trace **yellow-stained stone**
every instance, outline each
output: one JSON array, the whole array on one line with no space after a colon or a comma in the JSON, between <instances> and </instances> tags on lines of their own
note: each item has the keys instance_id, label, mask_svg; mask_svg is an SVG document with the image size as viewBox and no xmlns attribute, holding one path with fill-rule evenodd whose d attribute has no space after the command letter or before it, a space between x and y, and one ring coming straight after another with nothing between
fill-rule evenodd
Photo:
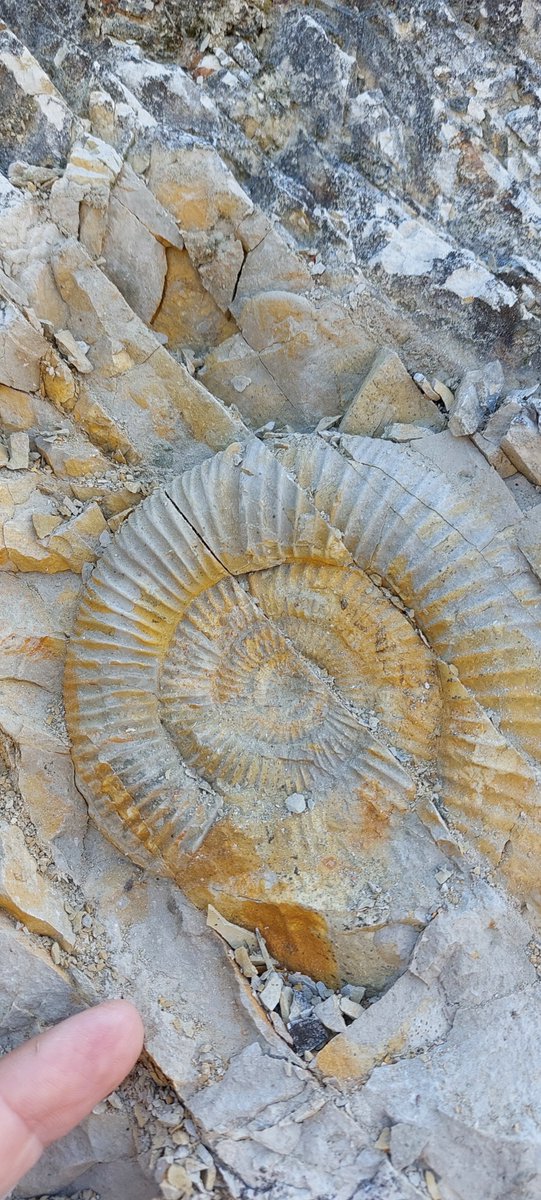
<instances>
[{"instance_id":1,"label":"yellow-stained stone","mask_svg":"<svg viewBox=\"0 0 541 1200\"><path fill-rule=\"evenodd\" d=\"M512 422L508 431L501 440L501 448L518 471L537 487L541 486L541 434L539 427L537 414L534 418L527 412L522 412Z\"/></svg>"},{"instance_id":2,"label":"yellow-stained stone","mask_svg":"<svg viewBox=\"0 0 541 1200\"><path fill-rule=\"evenodd\" d=\"M261 361L297 412L297 425L313 424L314 416L331 415L344 411L357 391L361 379L373 357L374 345L371 336L353 323L348 313L334 300L325 301L320 307L306 296L284 290L270 290L248 297L234 312L244 338L252 349L258 351Z\"/></svg>"},{"instance_id":3,"label":"yellow-stained stone","mask_svg":"<svg viewBox=\"0 0 541 1200\"><path fill-rule=\"evenodd\" d=\"M314 282L307 267L300 257L291 250L275 230L271 227L253 248L249 248L236 289L233 310L241 304L247 297L264 291L275 290L290 291L297 294L301 294L311 289ZM249 216L238 228L239 237L245 242L247 224L253 220Z\"/></svg>"},{"instance_id":4,"label":"yellow-stained stone","mask_svg":"<svg viewBox=\"0 0 541 1200\"><path fill-rule=\"evenodd\" d=\"M490 464L504 480L516 474L517 469L498 444L490 440L481 433L475 433L472 437L473 442Z\"/></svg>"},{"instance_id":5,"label":"yellow-stained stone","mask_svg":"<svg viewBox=\"0 0 541 1200\"><path fill-rule=\"evenodd\" d=\"M393 985L378 1002L367 1009L342 1033L331 1039L316 1056L317 1067L325 1076L332 1076L343 1081L365 1080L374 1068L385 1061L421 1051L447 1032L449 1025L449 1019L443 999L436 995L416 976L406 972Z\"/></svg>"},{"instance_id":6,"label":"yellow-stained stone","mask_svg":"<svg viewBox=\"0 0 541 1200\"><path fill-rule=\"evenodd\" d=\"M133 506L114 514L109 520L108 524L111 531L116 533L133 510Z\"/></svg>"},{"instance_id":7,"label":"yellow-stained stone","mask_svg":"<svg viewBox=\"0 0 541 1200\"><path fill-rule=\"evenodd\" d=\"M125 486L115 487L113 481L110 486L99 483L95 484L77 481L69 483L74 497L86 503L95 499L99 504L106 518L110 518L136 506L144 497L144 490L131 491Z\"/></svg>"},{"instance_id":8,"label":"yellow-stained stone","mask_svg":"<svg viewBox=\"0 0 541 1200\"><path fill-rule=\"evenodd\" d=\"M35 442L37 448L56 476L63 478L77 478L83 476L102 475L110 469L110 463L93 444L77 433L65 439L50 439L43 437L36 437Z\"/></svg>"},{"instance_id":9,"label":"yellow-stained stone","mask_svg":"<svg viewBox=\"0 0 541 1200\"><path fill-rule=\"evenodd\" d=\"M236 332L237 327L233 319L222 312L211 295L203 286L201 279L186 250L168 248L167 253L167 271L162 301L152 321L152 329L167 336L169 349L189 348L194 354L198 355L219 344Z\"/></svg>"},{"instance_id":10,"label":"yellow-stained stone","mask_svg":"<svg viewBox=\"0 0 541 1200\"><path fill-rule=\"evenodd\" d=\"M80 514L61 527L58 532L52 534L49 540L49 550L63 556L66 566L63 568L79 572L85 562L93 562L96 557L100 534L108 527L100 508L96 503L92 503Z\"/></svg>"},{"instance_id":11,"label":"yellow-stained stone","mask_svg":"<svg viewBox=\"0 0 541 1200\"><path fill-rule=\"evenodd\" d=\"M28 471L19 473L15 476L6 476L0 480L0 504L11 506L19 505L26 502L35 490L37 485L37 479L34 473Z\"/></svg>"},{"instance_id":12,"label":"yellow-stained stone","mask_svg":"<svg viewBox=\"0 0 541 1200\"><path fill-rule=\"evenodd\" d=\"M41 530L46 529L57 516L51 499L39 495L31 504L23 503L18 507L14 507L10 516L3 524L3 533L5 561L14 568L23 572L34 571L50 574L69 570L80 572L85 562L93 562L96 557L100 535L107 527L103 514L97 503L92 503L82 512L68 521L58 524L47 534L42 532L38 535L36 525ZM50 520L40 521L40 517Z\"/></svg>"},{"instance_id":13,"label":"yellow-stained stone","mask_svg":"<svg viewBox=\"0 0 541 1200\"><path fill-rule=\"evenodd\" d=\"M11 432L21 430L28 430L37 424L36 413L35 397L29 393L14 389L0 383L0 424L5 432Z\"/></svg>"},{"instance_id":14,"label":"yellow-stained stone","mask_svg":"<svg viewBox=\"0 0 541 1200\"><path fill-rule=\"evenodd\" d=\"M14 514L12 519L5 522L3 532L8 561L16 569L24 572L33 571L52 573L69 569L65 558L46 546L37 539L33 524L33 515L29 512L23 512Z\"/></svg>"},{"instance_id":15,"label":"yellow-stained stone","mask_svg":"<svg viewBox=\"0 0 541 1200\"><path fill-rule=\"evenodd\" d=\"M209 393L158 343L154 334L135 314L115 287L102 273L77 242L70 240L54 257L53 264L56 281L63 298L72 311L72 324L91 346L93 372L81 379L79 397L73 414L93 442L109 452L122 454L131 463L145 455L148 461L161 461L165 447L173 447L184 458L189 441L203 442L215 449L228 444L243 428L241 421Z\"/></svg>"},{"instance_id":16,"label":"yellow-stained stone","mask_svg":"<svg viewBox=\"0 0 541 1200\"><path fill-rule=\"evenodd\" d=\"M435 430L443 429L445 421L437 406L423 394L413 381L396 352L383 348L378 354L340 424L341 432L359 435L380 436L386 426L394 424L412 424Z\"/></svg>"},{"instance_id":17,"label":"yellow-stained stone","mask_svg":"<svg viewBox=\"0 0 541 1200\"><path fill-rule=\"evenodd\" d=\"M22 831L16 825L0 819L0 906L27 926L31 931L56 938L64 948L71 949L74 944L73 930L66 914L61 896L47 879L39 872L37 864L27 847Z\"/></svg>"},{"instance_id":18,"label":"yellow-stained stone","mask_svg":"<svg viewBox=\"0 0 541 1200\"><path fill-rule=\"evenodd\" d=\"M72 412L77 396L77 391L75 379L73 373L68 365L51 346L41 361L40 367L41 371L41 386L45 396L61 409L66 412Z\"/></svg>"},{"instance_id":19,"label":"yellow-stained stone","mask_svg":"<svg viewBox=\"0 0 541 1200\"><path fill-rule=\"evenodd\" d=\"M140 461L141 456L124 430L118 425L110 414L97 398L97 392L88 390L85 385L81 383L80 392L73 413L73 417L81 426L92 442L103 450L114 455L119 453L124 461L134 464Z\"/></svg>"},{"instance_id":20,"label":"yellow-stained stone","mask_svg":"<svg viewBox=\"0 0 541 1200\"><path fill-rule=\"evenodd\" d=\"M199 375L200 380L227 404L235 404L244 417L257 427L270 420L289 422L295 421L297 414L295 409L263 363L258 352L253 350L239 332L216 347L206 356L205 365Z\"/></svg>"},{"instance_id":21,"label":"yellow-stained stone","mask_svg":"<svg viewBox=\"0 0 541 1200\"><path fill-rule=\"evenodd\" d=\"M156 141L152 146L150 167L148 177L149 186L163 206L174 215L185 237L187 233L213 229L219 222L225 222L231 228L253 212L253 203L213 148L196 146L178 148L173 151L162 146Z\"/></svg>"},{"instance_id":22,"label":"yellow-stained stone","mask_svg":"<svg viewBox=\"0 0 541 1200\"><path fill-rule=\"evenodd\" d=\"M55 531L62 522L63 518L61 516L50 514L36 513L32 515L32 521L36 534L39 539L43 539Z\"/></svg>"},{"instance_id":23,"label":"yellow-stained stone","mask_svg":"<svg viewBox=\"0 0 541 1200\"><path fill-rule=\"evenodd\" d=\"M105 271L122 293L132 309L146 322L150 322L162 298L167 265L166 252L164 247L135 215L112 194L107 214L107 225L100 249L101 254L105 260Z\"/></svg>"}]
</instances>

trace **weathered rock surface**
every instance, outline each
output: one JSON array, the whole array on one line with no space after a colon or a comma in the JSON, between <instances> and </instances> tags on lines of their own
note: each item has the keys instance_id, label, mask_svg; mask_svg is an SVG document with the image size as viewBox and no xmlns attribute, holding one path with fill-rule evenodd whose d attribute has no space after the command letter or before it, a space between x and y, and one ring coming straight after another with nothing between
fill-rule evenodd
<instances>
[{"instance_id":1,"label":"weathered rock surface","mask_svg":"<svg viewBox=\"0 0 541 1200\"><path fill-rule=\"evenodd\" d=\"M467 372L460 382L450 406L449 428L452 434L457 437L476 433L490 412L495 408L505 382L501 363L497 360L488 364L483 370Z\"/></svg>"},{"instance_id":2,"label":"weathered rock surface","mask_svg":"<svg viewBox=\"0 0 541 1200\"><path fill-rule=\"evenodd\" d=\"M537 487L541 486L541 434L539 428L539 415L536 408L532 406L514 418L502 440L501 446L506 455L517 469Z\"/></svg>"},{"instance_id":3,"label":"weathered rock surface","mask_svg":"<svg viewBox=\"0 0 541 1200\"><path fill-rule=\"evenodd\" d=\"M426 398L411 378L395 352L383 349L377 355L369 371L340 424L340 428L344 433L374 436L381 436L386 427L395 423L418 425L422 428L437 430L445 426L444 418L432 401Z\"/></svg>"},{"instance_id":4,"label":"weathered rock surface","mask_svg":"<svg viewBox=\"0 0 541 1200\"><path fill-rule=\"evenodd\" d=\"M55 893L54 888L39 874L37 865L26 846L23 834L17 826L0 820L0 907L23 922L29 930L58 939L66 950L74 947L73 931L65 912L61 895Z\"/></svg>"},{"instance_id":5,"label":"weathered rock surface","mask_svg":"<svg viewBox=\"0 0 541 1200\"><path fill-rule=\"evenodd\" d=\"M0 45L2 131L0 196L0 943L1 1049L102 995L131 994L145 1018L147 1058L127 1084L42 1161L16 1195L180 1200L187 1194L289 1198L488 1200L539 1196L541 1173L538 1110L539 737L541 561L539 419L539 56L535 12L418 0L405 14L390 6L175 0L74 3L46 12L32 0L5 0ZM64 707L64 660L71 643Z\"/></svg>"}]
</instances>

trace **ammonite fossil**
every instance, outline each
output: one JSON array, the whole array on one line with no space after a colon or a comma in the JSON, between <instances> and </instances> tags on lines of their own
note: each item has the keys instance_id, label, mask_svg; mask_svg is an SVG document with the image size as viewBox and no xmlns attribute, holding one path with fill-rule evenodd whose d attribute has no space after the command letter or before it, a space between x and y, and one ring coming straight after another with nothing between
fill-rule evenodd
<instances>
[{"instance_id":1,"label":"ammonite fossil","mask_svg":"<svg viewBox=\"0 0 541 1200\"><path fill-rule=\"evenodd\" d=\"M435 873L453 843L445 824L503 874L514 893L535 906L537 889L541 666L540 587L522 558L500 537L487 506L473 511L462 491L428 463L421 478L406 448L366 438L342 437L340 452L316 436L297 435L275 441L272 450L255 438L232 446L189 471L141 504L100 560L86 590L68 652L65 689L67 719L79 785L104 833L132 858L171 875L199 906L210 901L230 918L263 930L280 960L333 982L338 976L383 981L396 967L388 927L419 928L437 902ZM291 813L288 798L300 792L305 810Z\"/></svg>"}]
</instances>

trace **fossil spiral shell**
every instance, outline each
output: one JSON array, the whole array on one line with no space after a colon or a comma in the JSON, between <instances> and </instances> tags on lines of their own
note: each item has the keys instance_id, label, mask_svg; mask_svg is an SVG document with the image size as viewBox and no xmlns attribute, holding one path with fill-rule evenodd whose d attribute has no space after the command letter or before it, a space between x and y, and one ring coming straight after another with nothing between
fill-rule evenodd
<instances>
[{"instance_id":1,"label":"fossil spiral shell","mask_svg":"<svg viewBox=\"0 0 541 1200\"><path fill-rule=\"evenodd\" d=\"M376 950L389 923L421 924L436 901L434 874L442 855L425 822L441 823L438 806L453 830L481 852L521 897L537 904L541 665L540 588L522 560L501 540L487 509L473 509L461 490L429 464L420 478L406 449L375 440L343 437L340 453L317 437L299 435L276 443L272 452L257 439L228 447L142 502L99 562L84 595L67 657L65 685L66 712L78 782L101 828L124 852L173 876L199 905L211 901L230 917L263 929L280 958L327 979L362 974L378 984L392 973L392 955ZM295 791L306 797L306 811L293 816L284 802Z\"/></svg>"}]
</instances>

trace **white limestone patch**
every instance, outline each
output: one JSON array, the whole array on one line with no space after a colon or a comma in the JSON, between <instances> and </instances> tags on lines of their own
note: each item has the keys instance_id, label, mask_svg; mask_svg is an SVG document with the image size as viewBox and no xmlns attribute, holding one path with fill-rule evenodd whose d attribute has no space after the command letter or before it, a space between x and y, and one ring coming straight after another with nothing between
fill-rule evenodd
<instances>
[{"instance_id":1,"label":"white limestone patch","mask_svg":"<svg viewBox=\"0 0 541 1200\"><path fill-rule=\"evenodd\" d=\"M451 273L443 285L444 289L452 292L465 301L481 299L497 312L506 307L512 307L516 302L517 298L514 290L495 278L489 270L480 264L474 262L469 266L458 268Z\"/></svg>"},{"instance_id":2,"label":"white limestone patch","mask_svg":"<svg viewBox=\"0 0 541 1200\"><path fill-rule=\"evenodd\" d=\"M380 262L387 274L417 276L428 274L432 269L436 261L445 259L453 250L452 244L420 221L408 220L401 223L393 232L388 243L373 262Z\"/></svg>"},{"instance_id":3,"label":"white limestone patch","mask_svg":"<svg viewBox=\"0 0 541 1200\"><path fill-rule=\"evenodd\" d=\"M51 83L48 77L27 49L23 48L18 56L3 48L0 52L0 60L12 74L17 84L25 94L34 97L46 120L60 133L63 129L69 114L67 106Z\"/></svg>"}]
</instances>

